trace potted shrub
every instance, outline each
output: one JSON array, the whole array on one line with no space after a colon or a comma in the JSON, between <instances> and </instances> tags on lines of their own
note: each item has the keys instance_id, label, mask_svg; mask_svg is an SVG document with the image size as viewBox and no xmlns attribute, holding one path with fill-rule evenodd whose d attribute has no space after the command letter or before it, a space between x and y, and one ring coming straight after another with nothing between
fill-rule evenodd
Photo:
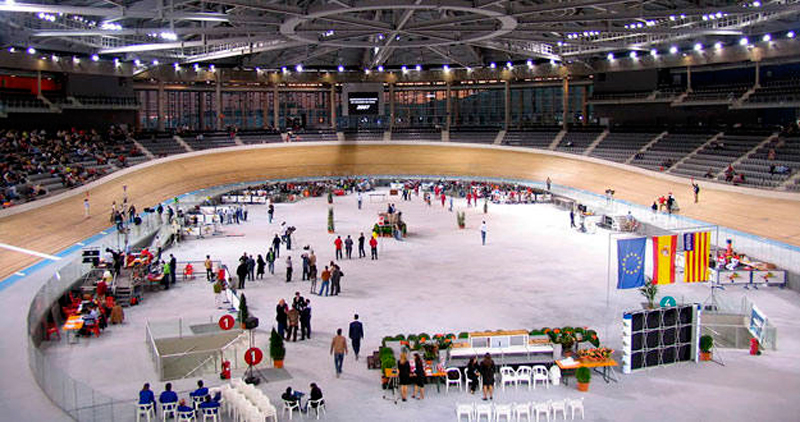
<instances>
[{"instance_id":1,"label":"potted shrub","mask_svg":"<svg viewBox=\"0 0 800 422\"><path fill-rule=\"evenodd\" d=\"M273 328L271 332L270 341L270 355L274 363L274 368L283 368L283 361L285 357L286 351L283 338L279 335L275 329Z\"/></svg>"},{"instance_id":2,"label":"potted shrub","mask_svg":"<svg viewBox=\"0 0 800 422\"><path fill-rule=\"evenodd\" d=\"M387 347L383 347L379 349L379 356L381 371L381 376L382 386L385 388L389 381L388 372L391 372L392 369L396 367L396 361L393 350Z\"/></svg>"},{"instance_id":3,"label":"potted shrub","mask_svg":"<svg viewBox=\"0 0 800 422\"><path fill-rule=\"evenodd\" d=\"M591 371L589 368L581 366L576 371L577 389L580 391L588 391L589 385L591 378Z\"/></svg>"},{"instance_id":4,"label":"potted shrub","mask_svg":"<svg viewBox=\"0 0 800 422\"><path fill-rule=\"evenodd\" d=\"M704 335L700 337L699 347L701 351L700 354L700 361L709 361L712 359L712 355L711 350L713 346L713 338L709 335Z\"/></svg>"},{"instance_id":5,"label":"potted shrub","mask_svg":"<svg viewBox=\"0 0 800 422\"><path fill-rule=\"evenodd\" d=\"M245 325L246 321L249 317L249 312L245 295L241 294L238 316L239 321L242 329L246 329Z\"/></svg>"},{"instance_id":6,"label":"potted shrub","mask_svg":"<svg viewBox=\"0 0 800 422\"><path fill-rule=\"evenodd\" d=\"M645 285L640 288L639 291L648 301L646 305L647 309L655 309L655 298L657 294L658 290L658 286L654 283L650 277L646 277Z\"/></svg>"},{"instance_id":7,"label":"potted shrub","mask_svg":"<svg viewBox=\"0 0 800 422\"><path fill-rule=\"evenodd\" d=\"M328 210L327 223L327 227L328 233L332 233L331 234L335 232L334 219L334 212L333 207L329 207Z\"/></svg>"},{"instance_id":8,"label":"potted shrub","mask_svg":"<svg viewBox=\"0 0 800 422\"><path fill-rule=\"evenodd\" d=\"M457 224L460 229L464 229L465 227L465 212L461 211L456 213L457 220Z\"/></svg>"},{"instance_id":9,"label":"potted shrub","mask_svg":"<svg viewBox=\"0 0 800 422\"><path fill-rule=\"evenodd\" d=\"M327 200L329 204L332 204L333 202L333 194L331 190L329 190L327 194Z\"/></svg>"}]
</instances>

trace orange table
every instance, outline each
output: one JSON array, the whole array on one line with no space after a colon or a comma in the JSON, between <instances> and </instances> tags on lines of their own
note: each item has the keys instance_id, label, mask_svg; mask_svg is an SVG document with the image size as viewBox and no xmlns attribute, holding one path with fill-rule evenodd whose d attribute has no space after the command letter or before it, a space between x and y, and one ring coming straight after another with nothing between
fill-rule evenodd
<instances>
[{"instance_id":1,"label":"orange table","mask_svg":"<svg viewBox=\"0 0 800 422\"><path fill-rule=\"evenodd\" d=\"M575 360L575 363L571 365L564 365L561 360L556 360L555 363L562 371L574 371L581 367L587 367L602 375L605 382L608 383L611 381L617 382L618 380L614 376L612 368L618 366L618 363L612 358L607 358L609 359L599 361L595 360ZM568 385L567 378L562 375L566 374L561 373L564 380L565 385Z\"/></svg>"},{"instance_id":2,"label":"orange table","mask_svg":"<svg viewBox=\"0 0 800 422\"><path fill-rule=\"evenodd\" d=\"M431 378L436 380L437 392L439 392L442 381L447 375L445 371L433 372L430 368L426 367L426 377ZM384 376L389 379L390 385L396 386L399 379L399 374L397 368L384 368ZM412 379L416 377L415 373L412 371L411 375Z\"/></svg>"},{"instance_id":3,"label":"orange table","mask_svg":"<svg viewBox=\"0 0 800 422\"><path fill-rule=\"evenodd\" d=\"M67 332L68 343L77 343L78 338L76 333L83 328L84 322L83 318L79 315L73 315L69 316L67 320L63 326L63 330ZM69 342L70 334L72 332L72 337L76 340L73 342Z\"/></svg>"}]
</instances>

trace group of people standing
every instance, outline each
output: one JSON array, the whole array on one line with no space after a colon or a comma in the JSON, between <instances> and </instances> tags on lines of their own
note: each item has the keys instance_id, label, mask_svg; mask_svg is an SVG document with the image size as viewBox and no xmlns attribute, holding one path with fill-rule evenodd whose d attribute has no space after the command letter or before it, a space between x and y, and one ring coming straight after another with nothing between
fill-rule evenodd
<instances>
[{"instance_id":1,"label":"group of people standing","mask_svg":"<svg viewBox=\"0 0 800 422\"><path fill-rule=\"evenodd\" d=\"M280 300L276 308L276 318L278 334L285 338L286 341L297 342L297 332L299 327L301 334L301 341L311 337L311 303L310 299L306 299L298 292L296 292L290 308L284 299Z\"/></svg>"},{"instance_id":2,"label":"group of people standing","mask_svg":"<svg viewBox=\"0 0 800 422\"><path fill-rule=\"evenodd\" d=\"M339 235L334 241L335 255L336 260L344 259L345 255L347 259L352 259L352 255L354 242L349 234L343 241ZM358 244L358 258L366 258L365 248L366 238L363 232L361 232L357 240ZM378 260L378 242L374 235L370 237L369 244L371 251L371 260Z\"/></svg>"}]
</instances>

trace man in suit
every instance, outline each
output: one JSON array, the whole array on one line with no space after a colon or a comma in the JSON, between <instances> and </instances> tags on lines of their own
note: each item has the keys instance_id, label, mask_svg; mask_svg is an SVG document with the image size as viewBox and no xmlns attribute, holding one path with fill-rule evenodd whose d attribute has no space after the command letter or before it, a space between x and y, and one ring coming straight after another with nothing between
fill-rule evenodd
<instances>
[{"instance_id":1,"label":"man in suit","mask_svg":"<svg viewBox=\"0 0 800 422\"><path fill-rule=\"evenodd\" d=\"M356 361L358 357L360 349L360 343L364 336L363 326L359 319L359 315L355 313L354 317L354 321L350 323L349 328L349 337L351 341Z\"/></svg>"}]
</instances>

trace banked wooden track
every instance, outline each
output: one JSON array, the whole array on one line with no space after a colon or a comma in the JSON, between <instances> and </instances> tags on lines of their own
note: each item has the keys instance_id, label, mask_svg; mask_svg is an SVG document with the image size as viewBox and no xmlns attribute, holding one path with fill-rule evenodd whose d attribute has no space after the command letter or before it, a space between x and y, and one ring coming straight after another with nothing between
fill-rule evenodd
<instances>
[{"instance_id":1,"label":"banked wooden track","mask_svg":"<svg viewBox=\"0 0 800 422\"><path fill-rule=\"evenodd\" d=\"M53 254L109 227L109 211L113 200L121 201L123 185L127 185L129 199L139 210L180 194L198 189L236 182L280 178L341 175L418 174L497 177L543 181L549 176L557 184L600 193L610 187L616 190L616 198L649 206L657 195L673 192L682 208L682 215L800 246L800 195L757 191L710 184L703 186L700 204L694 204L689 180L665 176L626 166L564 154L516 148L454 144L361 142L357 143L280 144L227 148L180 155L144 164L107 177L83 188L46 202L29 204L30 209L7 210L0 217L0 242ZM0 280L36 262L39 258L3 249L0 253ZM92 215L90 219L83 218L83 190L89 190Z\"/></svg>"}]
</instances>

